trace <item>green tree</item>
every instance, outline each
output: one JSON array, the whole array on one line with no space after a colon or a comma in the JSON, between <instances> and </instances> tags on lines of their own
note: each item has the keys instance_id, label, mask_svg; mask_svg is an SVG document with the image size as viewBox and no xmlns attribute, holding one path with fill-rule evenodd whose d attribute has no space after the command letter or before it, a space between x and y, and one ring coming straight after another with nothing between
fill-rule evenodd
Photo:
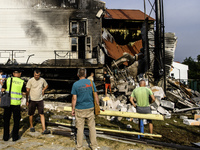
<instances>
[{"instance_id":1,"label":"green tree","mask_svg":"<svg viewBox=\"0 0 200 150\"><path fill-rule=\"evenodd\" d=\"M183 62L183 64L184 64L188 65L189 69L188 74L189 79L200 79L200 55L198 55L197 58L198 62L196 62L193 58L189 57L188 58L186 57Z\"/></svg>"},{"instance_id":2,"label":"green tree","mask_svg":"<svg viewBox=\"0 0 200 150\"><path fill-rule=\"evenodd\" d=\"M197 58L198 63L200 63L200 55L198 55Z\"/></svg>"}]
</instances>

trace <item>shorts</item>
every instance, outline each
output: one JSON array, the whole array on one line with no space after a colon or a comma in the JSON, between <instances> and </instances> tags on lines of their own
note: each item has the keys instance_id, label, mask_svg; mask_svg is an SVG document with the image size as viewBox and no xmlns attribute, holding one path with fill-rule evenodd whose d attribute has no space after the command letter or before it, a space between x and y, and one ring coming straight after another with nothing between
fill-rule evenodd
<instances>
[{"instance_id":1,"label":"shorts","mask_svg":"<svg viewBox=\"0 0 200 150\"><path fill-rule=\"evenodd\" d=\"M28 109L29 107L28 114L29 115L31 116L34 115L36 108L37 106L38 114L44 114L44 104L43 100L39 101L33 101L29 100L29 104Z\"/></svg>"},{"instance_id":2,"label":"shorts","mask_svg":"<svg viewBox=\"0 0 200 150\"><path fill-rule=\"evenodd\" d=\"M149 107L141 107L137 106L136 109L137 113L146 114L151 114L151 108ZM152 123L152 120L147 119L148 124L149 123Z\"/></svg>"},{"instance_id":3,"label":"shorts","mask_svg":"<svg viewBox=\"0 0 200 150\"><path fill-rule=\"evenodd\" d=\"M105 89L109 89L107 88L111 89L111 84L106 83L105 85Z\"/></svg>"}]
</instances>

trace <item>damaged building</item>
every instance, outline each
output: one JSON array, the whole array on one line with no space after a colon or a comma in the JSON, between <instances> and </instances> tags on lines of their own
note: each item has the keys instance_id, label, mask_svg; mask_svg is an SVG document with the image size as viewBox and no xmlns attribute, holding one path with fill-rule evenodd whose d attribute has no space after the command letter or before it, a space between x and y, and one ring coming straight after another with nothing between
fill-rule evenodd
<instances>
[{"instance_id":1,"label":"damaged building","mask_svg":"<svg viewBox=\"0 0 200 150\"><path fill-rule=\"evenodd\" d=\"M129 96L133 89L137 87L140 78L144 78L149 87L157 86L163 89L165 93L177 108L190 108L198 106L198 94L187 90L181 85L177 86L173 80L168 80L169 75L172 63L174 59L174 53L176 48L177 38L174 33L167 33L163 34L165 44L160 43L164 48L165 54L162 54L163 58L157 58L159 51L156 44L156 39L157 35L155 25L157 18L155 19L138 10L112 9L106 9L106 5L103 1L97 0L9 0L0 2L0 29L1 33L0 38L0 51L1 67L5 73L11 73L10 69L16 67L24 69L23 76L32 77L33 70L37 68L41 69L44 77L48 82L51 88L70 89L73 82L78 79L76 75L78 67L85 67L88 71L88 76L91 72L95 72L95 81L99 80L102 85L103 69L106 68L112 77L112 84L113 90L118 92L122 95L122 99L127 103L127 96ZM159 97L159 101L167 96ZM165 87L169 88L167 93Z\"/></svg>"},{"instance_id":2,"label":"damaged building","mask_svg":"<svg viewBox=\"0 0 200 150\"><path fill-rule=\"evenodd\" d=\"M0 51L1 67L5 73L10 73L10 68L17 67L24 69L23 76L32 76L32 72L34 68L39 68L42 70L44 78L57 78L69 80L72 79L76 79L76 71L78 67L84 67L88 68L88 72L95 71L95 69L102 68L105 62L100 59L101 54L101 50L99 46L102 42L101 33L102 25L102 15L105 8L105 3L98 0L17 0L0 1L0 33L1 31L0 40Z\"/></svg>"},{"instance_id":3,"label":"damaged building","mask_svg":"<svg viewBox=\"0 0 200 150\"><path fill-rule=\"evenodd\" d=\"M158 58L155 54L156 49L156 44L155 39L156 35L154 19L146 15L147 19L145 19L145 15L141 12L137 10L125 10L107 9L104 18L103 23L104 27L102 36L103 40L103 48L107 58L105 59L107 64L106 68L112 77L112 81L113 89L120 93L113 95L108 98L101 95L101 105L104 110L114 110L128 112L136 112L135 108L129 104L129 97L132 91L139 86L138 81L142 78L146 80L147 85L153 92L156 98L156 102L151 105L152 113L155 114L161 114L165 116L165 118L171 118L171 113L180 113L196 109L199 114L199 93L190 89L185 85L177 81L170 77L170 72L173 68L172 63L173 65L175 51L177 42L177 38L174 33L164 33L164 44L162 44L164 51L164 56ZM109 121L117 117L108 117ZM154 75L158 73L158 77Z\"/></svg>"}]
</instances>

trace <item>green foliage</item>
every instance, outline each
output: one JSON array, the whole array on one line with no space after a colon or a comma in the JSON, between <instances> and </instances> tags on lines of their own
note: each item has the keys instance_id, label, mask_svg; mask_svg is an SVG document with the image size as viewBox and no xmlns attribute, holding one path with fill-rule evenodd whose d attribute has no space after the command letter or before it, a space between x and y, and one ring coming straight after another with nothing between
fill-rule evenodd
<instances>
[{"instance_id":1,"label":"green foliage","mask_svg":"<svg viewBox=\"0 0 200 150\"><path fill-rule=\"evenodd\" d=\"M183 64L184 64L188 65L189 69L188 73L189 79L200 79L200 55L197 56L197 60L196 62L193 58L189 57L188 58L186 57L183 62Z\"/></svg>"}]
</instances>

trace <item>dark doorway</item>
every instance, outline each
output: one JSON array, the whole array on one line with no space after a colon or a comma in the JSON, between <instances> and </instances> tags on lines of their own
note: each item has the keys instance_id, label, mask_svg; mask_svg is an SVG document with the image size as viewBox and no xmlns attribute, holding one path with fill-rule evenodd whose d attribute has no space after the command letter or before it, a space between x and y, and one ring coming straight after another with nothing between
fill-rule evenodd
<instances>
[{"instance_id":1,"label":"dark doorway","mask_svg":"<svg viewBox=\"0 0 200 150\"><path fill-rule=\"evenodd\" d=\"M79 56L78 55L79 59L85 59L85 37L79 37L78 40L78 54Z\"/></svg>"}]
</instances>

